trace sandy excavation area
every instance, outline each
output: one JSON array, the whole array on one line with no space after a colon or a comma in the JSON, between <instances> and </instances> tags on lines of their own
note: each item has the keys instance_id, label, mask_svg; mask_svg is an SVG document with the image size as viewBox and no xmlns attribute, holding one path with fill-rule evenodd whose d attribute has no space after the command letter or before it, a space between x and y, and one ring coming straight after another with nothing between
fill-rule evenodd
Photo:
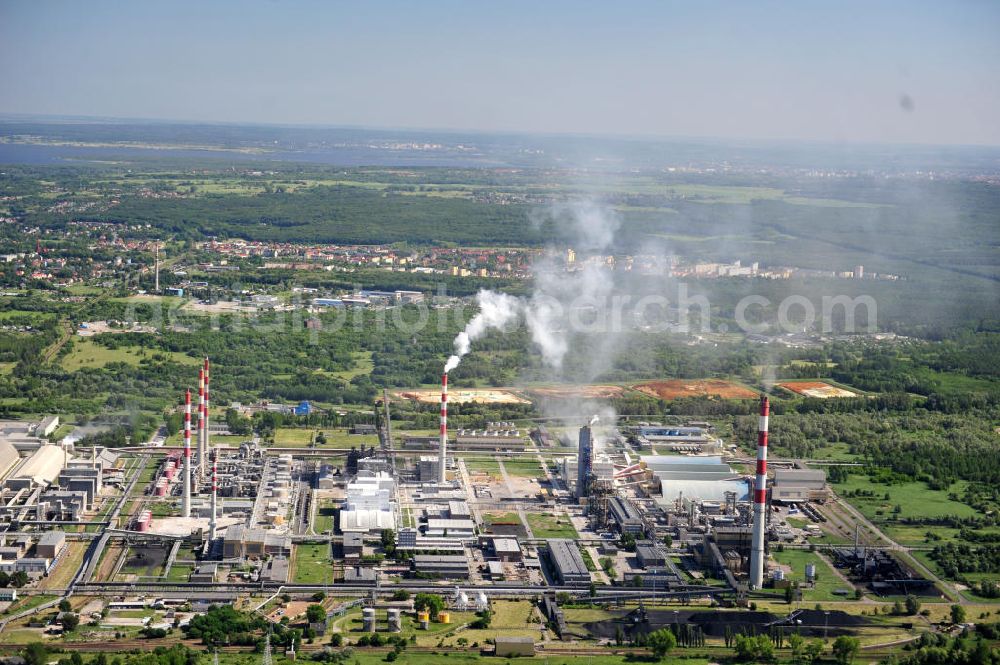
<instances>
[{"instance_id":1,"label":"sandy excavation area","mask_svg":"<svg viewBox=\"0 0 1000 665\"><path fill-rule=\"evenodd\" d=\"M728 399L752 399L757 397L757 392L735 383L721 379L687 380L675 379L671 380L647 382L633 386L633 389L656 398L667 400L688 397L697 397L710 396Z\"/></svg>"},{"instance_id":2,"label":"sandy excavation area","mask_svg":"<svg viewBox=\"0 0 1000 665\"><path fill-rule=\"evenodd\" d=\"M858 397L856 393L819 381L797 381L777 383L780 387L798 394L808 397L821 399Z\"/></svg>"},{"instance_id":3,"label":"sandy excavation area","mask_svg":"<svg viewBox=\"0 0 1000 665\"><path fill-rule=\"evenodd\" d=\"M620 397L624 392L624 387L611 385L561 385L533 388L528 391L532 396L540 398L573 399L587 398L606 399Z\"/></svg>"}]
</instances>

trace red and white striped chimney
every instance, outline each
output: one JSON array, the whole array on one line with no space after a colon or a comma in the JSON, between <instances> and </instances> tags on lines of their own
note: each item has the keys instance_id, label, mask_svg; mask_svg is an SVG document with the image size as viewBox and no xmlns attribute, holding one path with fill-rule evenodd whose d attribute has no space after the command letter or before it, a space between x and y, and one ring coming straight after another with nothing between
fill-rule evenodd
<instances>
[{"instance_id":1,"label":"red and white striped chimney","mask_svg":"<svg viewBox=\"0 0 1000 665\"><path fill-rule=\"evenodd\" d=\"M447 431L447 408L448 386L448 374L443 372L442 377L441 408L440 415L440 434L439 457L439 482L443 484L446 480Z\"/></svg>"},{"instance_id":2,"label":"red and white striped chimney","mask_svg":"<svg viewBox=\"0 0 1000 665\"><path fill-rule=\"evenodd\" d=\"M184 473L183 486L182 513L183 517L190 517L191 511L191 392L188 388L185 393L184 434Z\"/></svg>"},{"instance_id":3,"label":"red and white striped chimney","mask_svg":"<svg viewBox=\"0 0 1000 665\"><path fill-rule=\"evenodd\" d=\"M758 432L756 480L753 498L753 520L752 543L750 570L750 587L754 589L762 588L764 579L766 499L767 489L767 456L768 434L769 402L768 398L765 394L761 399Z\"/></svg>"}]
</instances>

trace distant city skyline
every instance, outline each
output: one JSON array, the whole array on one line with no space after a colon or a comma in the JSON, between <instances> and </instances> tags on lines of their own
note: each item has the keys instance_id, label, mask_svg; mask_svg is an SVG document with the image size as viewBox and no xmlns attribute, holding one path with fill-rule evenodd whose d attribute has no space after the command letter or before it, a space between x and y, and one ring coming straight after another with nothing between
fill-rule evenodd
<instances>
[{"instance_id":1,"label":"distant city skyline","mask_svg":"<svg viewBox=\"0 0 1000 665\"><path fill-rule=\"evenodd\" d=\"M610 136L828 141L832 142L1000 145L1000 2L777 3L587 2L428 3L292 2L92 2L0 0L0 113L253 124L307 125Z\"/></svg>"}]
</instances>

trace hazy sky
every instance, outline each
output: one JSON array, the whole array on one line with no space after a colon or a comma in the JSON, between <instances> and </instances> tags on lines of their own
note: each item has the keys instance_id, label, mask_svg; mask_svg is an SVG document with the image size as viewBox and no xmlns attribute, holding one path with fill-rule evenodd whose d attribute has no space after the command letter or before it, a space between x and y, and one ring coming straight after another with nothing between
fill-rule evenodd
<instances>
[{"instance_id":1,"label":"hazy sky","mask_svg":"<svg viewBox=\"0 0 1000 665\"><path fill-rule=\"evenodd\" d=\"M1000 144L1000 2L906 1L670 2L489 1L437 2L180 1L0 0L0 112L220 121L441 128L609 134Z\"/></svg>"}]
</instances>

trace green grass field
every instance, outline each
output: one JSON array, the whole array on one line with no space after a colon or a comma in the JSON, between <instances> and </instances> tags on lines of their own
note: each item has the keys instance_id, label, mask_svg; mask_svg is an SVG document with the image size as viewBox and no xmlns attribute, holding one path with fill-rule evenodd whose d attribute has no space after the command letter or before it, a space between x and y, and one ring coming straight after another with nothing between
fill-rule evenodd
<instances>
[{"instance_id":1,"label":"green grass field","mask_svg":"<svg viewBox=\"0 0 1000 665\"><path fill-rule=\"evenodd\" d=\"M28 596L22 596L9 607L6 612L8 614L16 614L39 606L57 598L57 596L44 594L39 594Z\"/></svg>"},{"instance_id":2,"label":"green grass field","mask_svg":"<svg viewBox=\"0 0 1000 665\"><path fill-rule=\"evenodd\" d=\"M834 485L837 493L851 503L869 519L877 523L891 522L894 506L900 506L901 512L895 515L898 519L928 517L942 517L951 515L963 518L976 516L977 512L966 504L951 500L948 496L949 492L963 493L966 485L962 482L955 483L948 491L930 489L923 482L913 482L891 485L877 484L871 481L869 477L860 475L850 475L846 482ZM873 491L876 498L847 496L849 492L858 490ZM889 493L889 500L884 499L885 493Z\"/></svg>"},{"instance_id":3,"label":"green grass field","mask_svg":"<svg viewBox=\"0 0 1000 665\"><path fill-rule=\"evenodd\" d=\"M331 551L328 543L303 543L295 546L294 556L293 583L314 584L330 583L332 579Z\"/></svg>"},{"instance_id":4,"label":"green grass field","mask_svg":"<svg viewBox=\"0 0 1000 665\"><path fill-rule=\"evenodd\" d=\"M250 436L238 435L229 435L211 434L211 441L212 445L218 445L228 447L238 448L241 443L248 440ZM164 445L170 447L179 447L183 446L183 432L178 432L166 438ZM197 444L197 436L195 416L192 416L192 448L195 448Z\"/></svg>"},{"instance_id":5,"label":"green grass field","mask_svg":"<svg viewBox=\"0 0 1000 665\"><path fill-rule=\"evenodd\" d=\"M144 360L152 360L156 357L162 357L173 363L195 366L200 363L199 359L177 352L150 350L135 346L123 347L115 349L110 349L96 342L91 338L73 337L69 353L62 358L61 365L66 371L76 371L84 369L102 368L111 363L122 362L136 367Z\"/></svg>"},{"instance_id":6,"label":"green grass field","mask_svg":"<svg viewBox=\"0 0 1000 665\"><path fill-rule=\"evenodd\" d=\"M347 382L360 375L370 375L374 368L374 363L372 357L372 352L367 351L361 352L352 352L352 358L355 365L350 369L337 372L323 372L324 374L335 377Z\"/></svg>"},{"instance_id":7,"label":"green grass field","mask_svg":"<svg viewBox=\"0 0 1000 665\"><path fill-rule=\"evenodd\" d=\"M814 587L803 586L803 601L820 601L843 600L854 596L838 596L832 592L837 589L847 589L854 593L851 585L841 580L827 562L817 554L806 550L786 550L782 552L772 550L771 555L776 562L790 567L790 572L786 570L786 578L804 585L805 581L805 566L810 563L815 564L817 571L816 583Z\"/></svg>"},{"instance_id":8,"label":"green grass field","mask_svg":"<svg viewBox=\"0 0 1000 665\"><path fill-rule=\"evenodd\" d=\"M0 311L0 324L8 324L13 321L23 322L27 325L36 325L56 317L55 313L45 312L39 312L11 309Z\"/></svg>"},{"instance_id":9,"label":"green grass field","mask_svg":"<svg viewBox=\"0 0 1000 665\"><path fill-rule=\"evenodd\" d=\"M512 476L527 477L544 478L545 474L539 463L536 459L519 459L515 460L504 460L503 464L508 474Z\"/></svg>"},{"instance_id":10,"label":"green grass field","mask_svg":"<svg viewBox=\"0 0 1000 665\"><path fill-rule=\"evenodd\" d=\"M317 449L343 450L364 445L368 447L378 444L378 437L371 435L353 435L346 429L324 429L322 431L327 440L327 444L315 445ZM318 430L309 428L280 428L275 431L274 442L270 447L287 448L308 448Z\"/></svg>"},{"instance_id":11,"label":"green grass field","mask_svg":"<svg viewBox=\"0 0 1000 665\"><path fill-rule=\"evenodd\" d=\"M958 395L979 392L995 392L999 389L997 382L956 373L940 372L924 367L914 367L909 370L922 382L930 383L936 392L949 395Z\"/></svg>"},{"instance_id":12,"label":"green grass field","mask_svg":"<svg viewBox=\"0 0 1000 665\"><path fill-rule=\"evenodd\" d=\"M321 534L332 530L334 526L334 513L338 502L332 499L321 499L317 507L313 525L313 531L318 534Z\"/></svg>"},{"instance_id":13,"label":"green grass field","mask_svg":"<svg viewBox=\"0 0 1000 665\"><path fill-rule=\"evenodd\" d=\"M482 515L482 519L485 526L489 526L495 524L520 523L520 518L517 513L511 512L507 512L505 513L485 513Z\"/></svg>"},{"instance_id":14,"label":"green grass field","mask_svg":"<svg viewBox=\"0 0 1000 665\"><path fill-rule=\"evenodd\" d=\"M145 467L140 473L139 477L130 495L132 497L142 496L146 488L152 481L155 476L158 467L163 458L153 457L147 462Z\"/></svg>"},{"instance_id":15,"label":"green grass field","mask_svg":"<svg viewBox=\"0 0 1000 665\"><path fill-rule=\"evenodd\" d=\"M565 538L574 539L578 538L578 533L566 516L556 516L552 514L532 513L526 513L526 518L533 534L537 538Z\"/></svg>"},{"instance_id":16,"label":"green grass field","mask_svg":"<svg viewBox=\"0 0 1000 665\"><path fill-rule=\"evenodd\" d=\"M189 564L174 563L169 570L164 578L168 581L175 582L187 582L190 575L193 570L193 566Z\"/></svg>"}]
</instances>

